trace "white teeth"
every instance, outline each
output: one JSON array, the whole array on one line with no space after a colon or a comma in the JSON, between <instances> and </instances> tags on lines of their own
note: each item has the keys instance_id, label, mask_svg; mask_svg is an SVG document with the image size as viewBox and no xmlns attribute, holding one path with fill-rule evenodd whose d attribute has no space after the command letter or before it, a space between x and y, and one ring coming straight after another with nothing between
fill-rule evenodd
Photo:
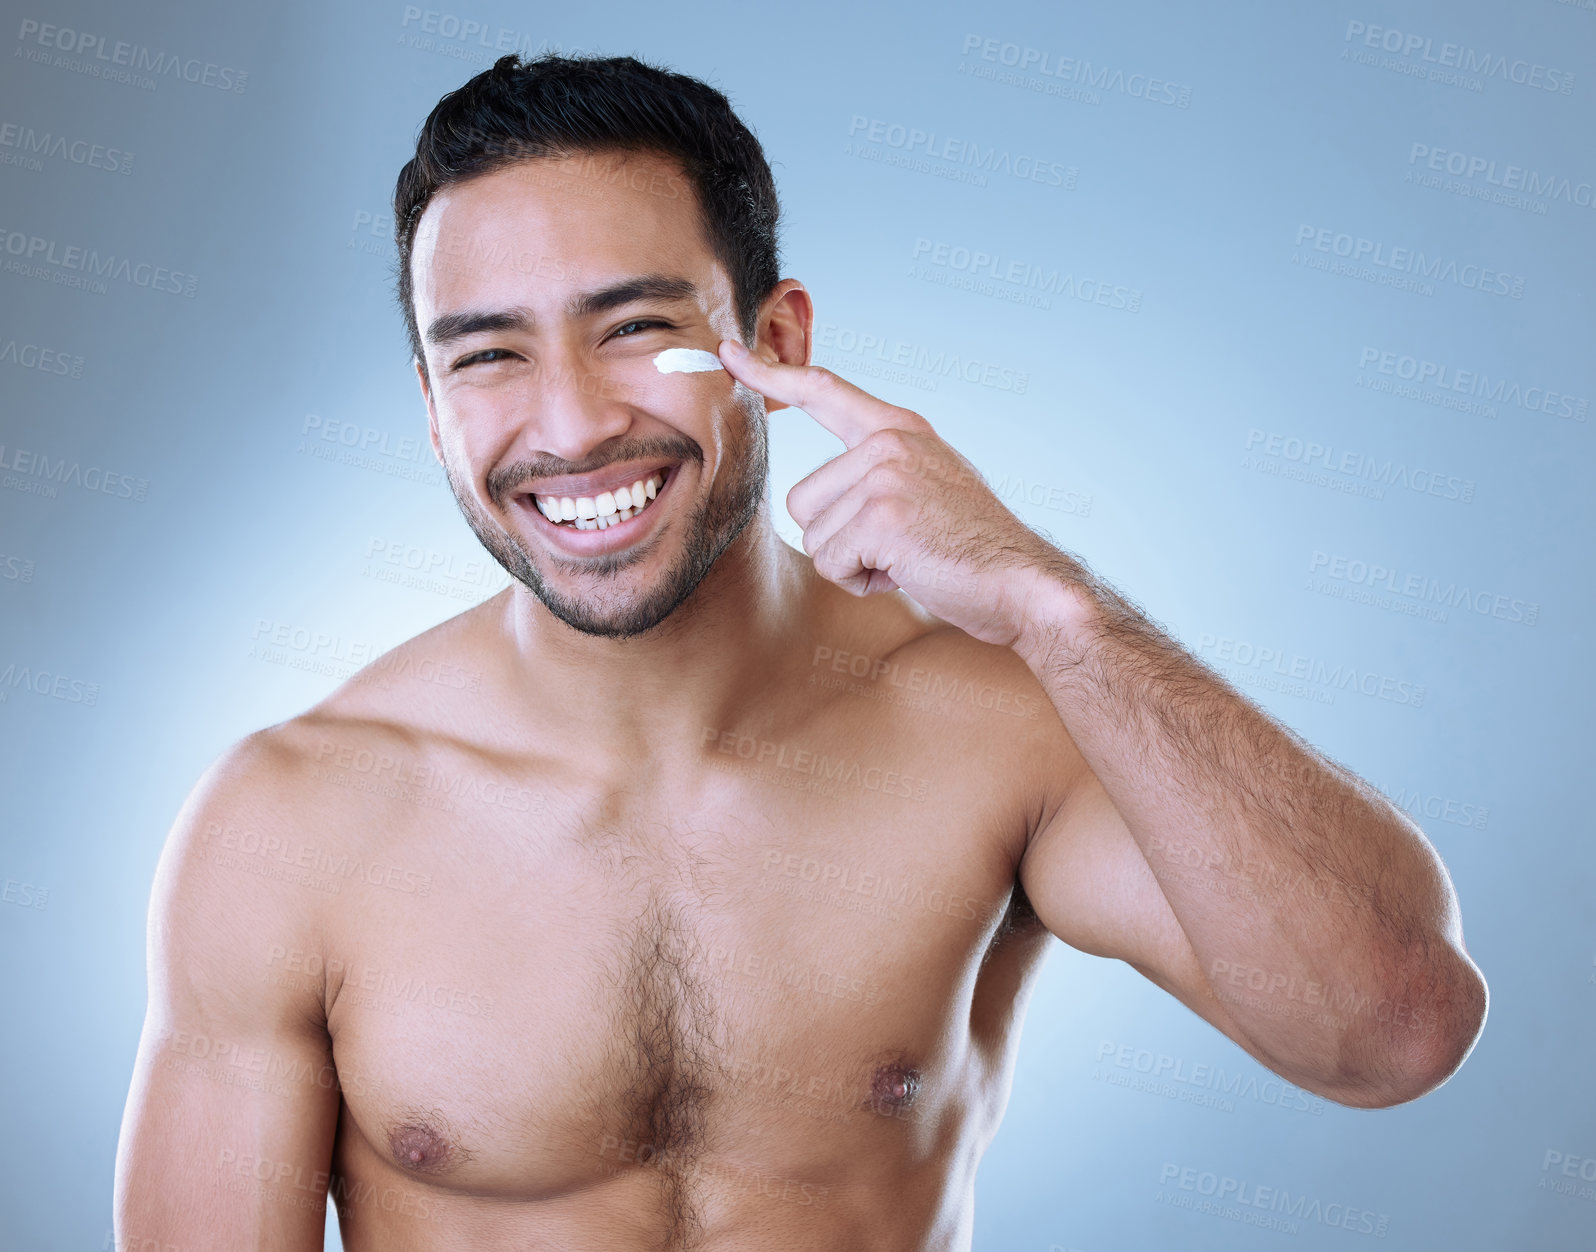
<instances>
[{"instance_id":1,"label":"white teeth","mask_svg":"<svg viewBox=\"0 0 1596 1252\"><path fill-rule=\"evenodd\" d=\"M623 486L612 492L602 493L596 497L545 497L533 495L534 502L539 511L553 523L571 522L580 530L605 529L639 513L655 499L663 484L662 474L656 473L645 479L636 480L629 488Z\"/></svg>"}]
</instances>

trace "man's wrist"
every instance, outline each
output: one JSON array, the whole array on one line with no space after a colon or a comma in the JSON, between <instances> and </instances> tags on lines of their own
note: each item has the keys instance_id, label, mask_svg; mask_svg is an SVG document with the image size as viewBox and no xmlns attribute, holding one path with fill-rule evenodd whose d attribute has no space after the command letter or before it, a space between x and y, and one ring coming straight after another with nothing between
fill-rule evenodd
<instances>
[{"instance_id":1,"label":"man's wrist","mask_svg":"<svg viewBox=\"0 0 1596 1252\"><path fill-rule=\"evenodd\" d=\"M1083 659L1104 620L1100 605L1090 589L1090 575L1083 566L1060 553L1056 558L1028 571L1029 586L1021 600L1025 607L1013 649L1039 677L1060 662L1073 666Z\"/></svg>"}]
</instances>

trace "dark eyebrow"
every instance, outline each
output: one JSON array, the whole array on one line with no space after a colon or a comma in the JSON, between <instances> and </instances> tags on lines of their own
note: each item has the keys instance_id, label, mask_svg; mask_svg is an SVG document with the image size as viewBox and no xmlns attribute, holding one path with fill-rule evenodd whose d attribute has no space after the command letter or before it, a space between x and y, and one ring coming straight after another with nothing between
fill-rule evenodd
<instances>
[{"instance_id":1,"label":"dark eyebrow","mask_svg":"<svg viewBox=\"0 0 1596 1252\"><path fill-rule=\"evenodd\" d=\"M566 312L573 318L587 317L638 300L652 299L657 301L678 302L694 299L698 293L696 286L685 278L654 274L628 279L604 288L579 294L568 302Z\"/></svg>"},{"instance_id":2,"label":"dark eyebrow","mask_svg":"<svg viewBox=\"0 0 1596 1252\"><path fill-rule=\"evenodd\" d=\"M510 309L494 311L466 311L441 315L430 324L426 333L427 342L436 345L442 345L477 333L526 330L533 323L530 311L518 306Z\"/></svg>"},{"instance_id":3,"label":"dark eyebrow","mask_svg":"<svg viewBox=\"0 0 1596 1252\"><path fill-rule=\"evenodd\" d=\"M581 293L571 298L566 305L567 315L576 318L588 317L635 301L649 299L670 302L682 302L695 299L699 293L696 284L685 278L656 274L630 278L603 288ZM426 340L433 345L441 345L478 333L529 330L533 322L532 313L521 305L501 310L457 312L443 315L434 320L427 329Z\"/></svg>"}]
</instances>

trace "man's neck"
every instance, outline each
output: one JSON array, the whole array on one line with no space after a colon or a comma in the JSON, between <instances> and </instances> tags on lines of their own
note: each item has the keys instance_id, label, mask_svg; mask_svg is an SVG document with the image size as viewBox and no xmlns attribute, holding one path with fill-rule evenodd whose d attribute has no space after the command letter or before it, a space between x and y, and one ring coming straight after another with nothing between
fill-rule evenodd
<instances>
[{"instance_id":1,"label":"man's neck","mask_svg":"<svg viewBox=\"0 0 1596 1252\"><path fill-rule=\"evenodd\" d=\"M526 588L513 582L501 622L512 665L531 704L580 736L582 744L593 753L659 753L691 748L707 728L730 729L774 673L806 648L813 629L813 603L823 583L805 557L789 548L770 526L768 498L740 536L727 548L695 591L656 628L625 640L583 634L558 619Z\"/></svg>"}]
</instances>

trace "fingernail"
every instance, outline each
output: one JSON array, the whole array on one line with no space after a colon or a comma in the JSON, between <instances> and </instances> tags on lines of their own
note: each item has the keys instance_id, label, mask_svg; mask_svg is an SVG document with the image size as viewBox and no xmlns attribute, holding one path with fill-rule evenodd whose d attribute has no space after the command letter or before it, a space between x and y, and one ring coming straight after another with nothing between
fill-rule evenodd
<instances>
[{"instance_id":1,"label":"fingernail","mask_svg":"<svg viewBox=\"0 0 1596 1252\"><path fill-rule=\"evenodd\" d=\"M723 340L721 346L722 350L734 356L748 356L750 351L738 341L727 339L729 340Z\"/></svg>"}]
</instances>

